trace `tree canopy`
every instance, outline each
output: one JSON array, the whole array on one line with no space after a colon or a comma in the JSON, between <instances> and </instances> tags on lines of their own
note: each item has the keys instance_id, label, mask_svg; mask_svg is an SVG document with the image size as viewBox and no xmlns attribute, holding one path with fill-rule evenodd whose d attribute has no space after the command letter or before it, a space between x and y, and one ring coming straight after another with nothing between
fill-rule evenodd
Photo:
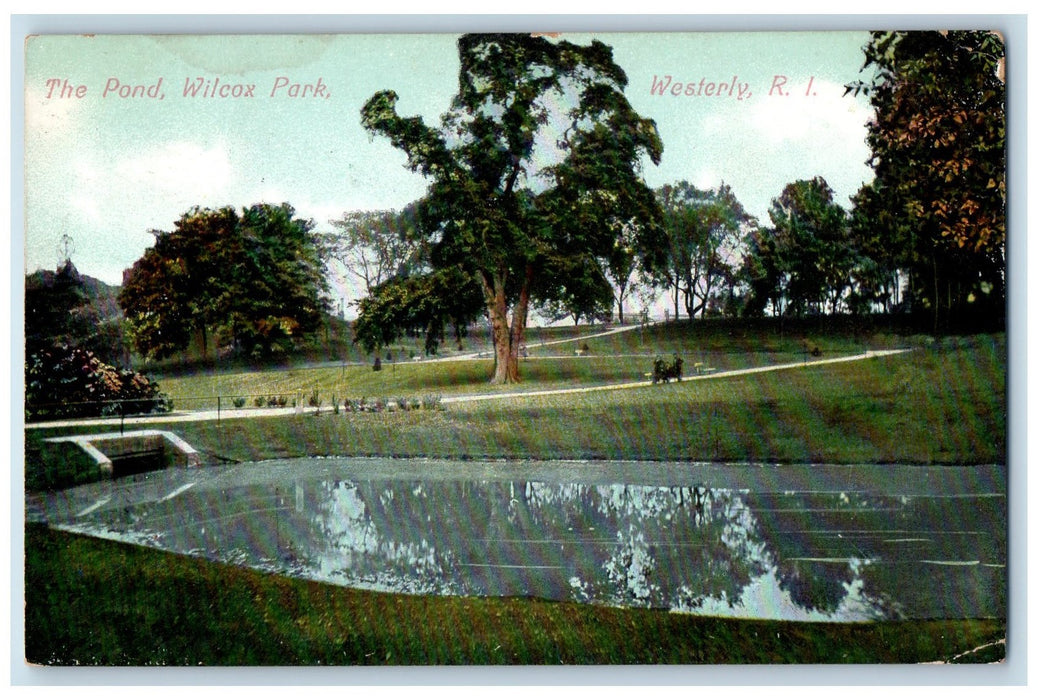
<instances>
[{"instance_id":1,"label":"tree canopy","mask_svg":"<svg viewBox=\"0 0 1038 700\"><path fill-rule=\"evenodd\" d=\"M956 313L1002 313L1004 319L1004 252L1006 229L1006 127L1004 67L1005 47L999 34L979 31L930 31L926 32L874 32L865 50L864 70L872 71L872 78L847 85L848 92L868 94L877 115L869 125L869 139L875 171L874 196L861 200L874 226L880 227L895 240L907 239L911 300L932 312L935 326L942 326Z\"/></svg>"},{"instance_id":2,"label":"tree canopy","mask_svg":"<svg viewBox=\"0 0 1038 700\"><path fill-rule=\"evenodd\" d=\"M156 241L125 276L119 300L127 319L128 332L139 353L160 359L186 349L196 335L205 353L211 337L220 345L255 358L280 355L288 351L295 340L319 328L327 305L322 254L313 234L313 221L294 218L294 209L287 203L279 205L255 204L237 213L231 206L216 210L193 208L177 221L173 232L153 231Z\"/></svg>"},{"instance_id":3,"label":"tree canopy","mask_svg":"<svg viewBox=\"0 0 1038 700\"><path fill-rule=\"evenodd\" d=\"M748 314L761 314L770 302L774 315L817 313L836 313L840 311L851 283L857 258L848 234L846 211L834 201L834 193L824 178L817 176L810 180L798 180L785 186L781 195L773 200L768 212L773 226L756 229L750 237L742 274L749 284Z\"/></svg>"},{"instance_id":4,"label":"tree canopy","mask_svg":"<svg viewBox=\"0 0 1038 700\"><path fill-rule=\"evenodd\" d=\"M663 211L665 239L661 253L649 264L648 271L658 284L673 290L674 317L678 319L681 300L689 318L702 315L711 307L718 308L733 294L746 231L754 223L728 185L722 183L719 187L705 190L696 187L685 181L659 188L656 193Z\"/></svg>"},{"instance_id":5,"label":"tree canopy","mask_svg":"<svg viewBox=\"0 0 1038 700\"><path fill-rule=\"evenodd\" d=\"M55 272L41 271L26 276L25 289L25 336L27 357L39 350L59 345L83 345L88 344L101 320L95 309L89 304L86 289L82 278L71 261L67 260Z\"/></svg>"},{"instance_id":6,"label":"tree canopy","mask_svg":"<svg viewBox=\"0 0 1038 700\"><path fill-rule=\"evenodd\" d=\"M391 91L378 92L362 108L362 123L369 132L385 136L407 155L407 166L431 180L427 195L417 206L417 232L429 246L431 269L456 268L477 282L492 327L496 362L492 382L500 383L519 381L518 360L531 299L560 299L567 272L581 258L608 259L623 228L634 221L643 235L652 235L659 227L659 207L639 174L643 156L658 163L663 148L653 121L639 117L624 96L627 77L613 59L611 48L595 40L589 47L527 35L484 34L463 36L458 43L460 61L459 90L438 128L427 126L420 117L402 117L396 112L397 94Z\"/></svg>"},{"instance_id":7,"label":"tree canopy","mask_svg":"<svg viewBox=\"0 0 1038 700\"><path fill-rule=\"evenodd\" d=\"M402 211L389 210L344 212L341 218L330 221L335 231L322 236L327 257L340 263L365 294L371 294L374 289L395 276L408 274L421 264L420 259L422 255L419 238L414 234L415 220L414 205L410 205Z\"/></svg>"},{"instance_id":8,"label":"tree canopy","mask_svg":"<svg viewBox=\"0 0 1038 700\"><path fill-rule=\"evenodd\" d=\"M396 276L373 288L370 294L358 302L359 316L354 326L354 337L368 353L378 353L381 349L389 346L402 335L425 338L425 353L434 355L445 338L447 325L451 325L456 341L460 344L468 324L482 308L482 294L472 278L458 267L444 268L421 274Z\"/></svg>"}]
</instances>

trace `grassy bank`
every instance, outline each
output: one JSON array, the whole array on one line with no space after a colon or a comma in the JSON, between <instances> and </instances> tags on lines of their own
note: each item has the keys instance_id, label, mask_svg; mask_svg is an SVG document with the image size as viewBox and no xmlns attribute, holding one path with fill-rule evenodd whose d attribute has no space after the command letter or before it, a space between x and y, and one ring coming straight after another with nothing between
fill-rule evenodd
<instances>
[{"instance_id":1,"label":"grassy bank","mask_svg":"<svg viewBox=\"0 0 1038 700\"><path fill-rule=\"evenodd\" d=\"M652 326L584 340L578 336L598 329L531 329L528 341L529 357L521 366L523 392L644 380L655 356L681 355L688 374L697 362L720 371L779 364L805 359L812 350L826 357L861 353L866 349L883 349L920 343L922 338L864 332L816 333L807 328L780 332L772 323L760 328L752 325L701 321ZM387 398L488 393L500 390L486 382L493 370L490 355L477 359L432 363L410 361L408 353L399 348L386 352L382 371L374 373L368 364L329 364L256 370L210 369L187 375L156 375L163 390L180 410L216 410L216 396L222 396L222 407L229 408L234 398L246 398L246 406L252 406L255 397L283 396L305 403L315 390L326 407L334 398ZM469 352L490 351L488 346L470 343ZM589 353L577 358L575 351L586 344Z\"/></svg>"},{"instance_id":2,"label":"grassy bank","mask_svg":"<svg viewBox=\"0 0 1038 700\"><path fill-rule=\"evenodd\" d=\"M580 394L499 399L445 405L444 410L335 414L326 408L317 416L311 409L301 415L156 425L174 431L213 459L247 461L308 455L473 458L528 458L747 461L801 463L977 464L1006 461L1005 337L979 336L938 347L921 348L909 353L840 364L793 368L776 372ZM46 435L96 431L95 427L26 431L30 455ZM31 488L54 486L41 467L29 460L27 478Z\"/></svg>"},{"instance_id":3,"label":"grassy bank","mask_svg":"<svg viewBox=\"0 0 1038 700\"><path fill-rule=\"evenodd\" d=\"M40 526L29 526L26 533L26 657L30 662L52 665L275 665L586 664L913 663L928 661L986 662L1004 657L1005 624L997 621L955 621L858 624L802 624L705 618L647 610L631 610L527 600L424 597L367 592L268 575L138 547L55 532Z\"/></svg>"}]
</instances>

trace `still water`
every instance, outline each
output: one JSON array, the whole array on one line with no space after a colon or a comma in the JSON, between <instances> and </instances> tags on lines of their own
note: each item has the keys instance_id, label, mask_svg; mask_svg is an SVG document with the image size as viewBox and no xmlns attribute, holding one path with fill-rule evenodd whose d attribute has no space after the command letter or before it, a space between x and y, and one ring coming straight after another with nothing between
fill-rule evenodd
<instances>
[{"instance_id":1,"label":"still water","mask_svg":"<svg viewBox=\"0 0 1038 700\"><path fill-rule=\"evenodd\" d=\"M1006 472L1004 467L795 466L541 462L466 462L316 459L279 461L200 469L169 469L27 498L27 518L73 531L356 588L438 595L517 596L608 605L650 607L695 614L795 620L949 619L1006 616Z\"/></svg>"}]
</instances>

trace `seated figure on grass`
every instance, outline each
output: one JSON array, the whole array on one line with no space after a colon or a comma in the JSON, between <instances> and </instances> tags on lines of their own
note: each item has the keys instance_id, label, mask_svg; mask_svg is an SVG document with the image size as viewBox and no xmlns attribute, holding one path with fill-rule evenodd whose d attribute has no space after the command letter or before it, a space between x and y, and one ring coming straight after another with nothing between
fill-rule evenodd
<instances>
[{"instance_id":1,"label":"seated figure on grass","mask_svg":"<svg viewBox=\"0 0 1038 700\"><path fill-rule=\"evenodd\" d=\"M657 356L654 362L652 377L653 384L661 382L667 383L671 378L681 381L683 360L675 354L673 362L668 364L662 357Z\"/></svg>"}]
</instances>

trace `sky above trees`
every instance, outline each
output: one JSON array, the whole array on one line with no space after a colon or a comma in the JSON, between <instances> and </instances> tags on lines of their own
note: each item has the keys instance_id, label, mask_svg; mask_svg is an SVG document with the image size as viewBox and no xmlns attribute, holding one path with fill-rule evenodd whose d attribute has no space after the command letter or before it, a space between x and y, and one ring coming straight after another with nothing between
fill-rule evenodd
<instances>
[{"instance_id":1,"label":"sky above trees","mask_svg":"<svg viewBox=\"0 0 1038 700\"><path fill-rule=\"evenodd\" d=\"M81 272L114 284L154 240L149 229L168 229L189 207L247 206L257 202L290 202L300 216L315 219L317 230L333 230L330 221L352 210L399 209L423 195L428 182L405 167L405 156L384 139L372 139L360 125L360 108L373 93L390 87L400 95L398 111L436 124L457 89L457 35L232 36L52 36L29 41L26 52L25 271L56 268L63 233L74 238L73 260ZM771 200L791 181L824 176L842 207L872 174L867 165L866 123L871 114L866 97L843 97L845 84L858 78L866 32L765 33L564 34L565 40L585 44L596 37L613 47L615 60L628 75L627 97L638 114L656 121L665 148L659 166L644 162L644 180L652 188L682 180L707 189L727 182L751 215L765 221ZM185 96L188 86L199 85L197 97Z\"/></svg>"}]
</instances>

